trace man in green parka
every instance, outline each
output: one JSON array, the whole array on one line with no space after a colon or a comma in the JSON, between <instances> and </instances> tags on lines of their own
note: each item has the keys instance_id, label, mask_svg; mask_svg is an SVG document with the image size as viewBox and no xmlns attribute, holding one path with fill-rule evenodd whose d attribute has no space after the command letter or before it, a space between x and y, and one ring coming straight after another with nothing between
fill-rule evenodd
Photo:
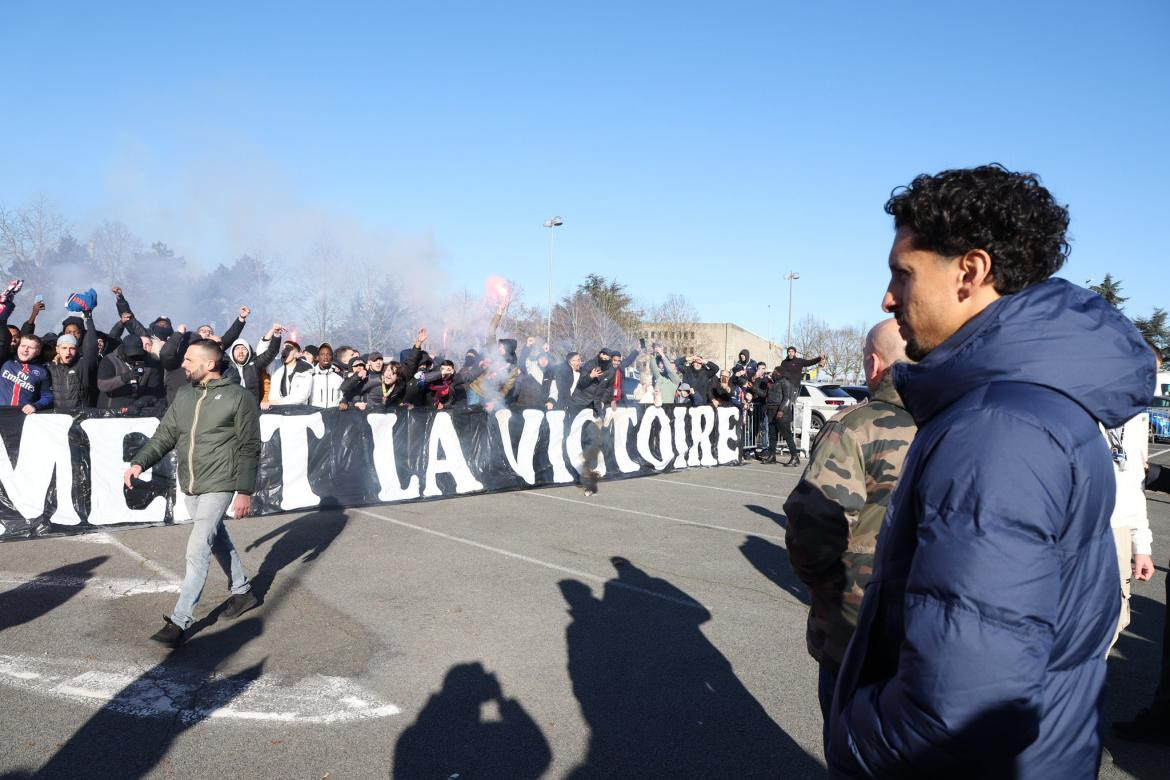
<instances>
[{"instance_id":1,"label":"man in green parka","mask_svg":"<svg viewBox=\"0 0 1170 780\"><path fill-rule=\"evenodd\" d=\"M152 639L173 648L182 643L186 629L194 622L194 611L204 586L213 552L230 579L232 596L221 614L232 619L259 604L245 570L223 522L229 505L236 519L250 514L261 445L258 404L250 392L220 375L221 346L212 340L198 340L189 345L181 365L189 381L176 396L153 436L134 458L124 476L125 486L132 487L132 481L175 448L178 461L176 480L194 522L186 550L186 570L176 608Z\"/></svg>"}]
</instances>

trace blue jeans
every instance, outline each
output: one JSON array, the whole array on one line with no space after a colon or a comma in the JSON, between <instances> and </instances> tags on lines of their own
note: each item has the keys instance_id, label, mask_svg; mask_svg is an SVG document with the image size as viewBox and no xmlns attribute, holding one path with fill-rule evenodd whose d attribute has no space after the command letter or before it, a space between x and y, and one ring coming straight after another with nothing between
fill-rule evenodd
<instances>
[{"instance_id":1,"label":"blue jeans","mask_svg":"<svg viewBox=\"0 0 1170 780\"><path fill-rule=\"evenodd\" d=\"M822 734L824 754L827 760L830 738L831 709L837 677L837 672L825 664L819 664L818 695L823 721L823 730Z\"/></svg>"},{"instance_id":2,"label":"blue jeans","mask_svg":"<svg viewBox=\"0 0 1170 780\"><path fill-rule=\"evenodd\" d=\"M172 622L186 630L194 621L194 610L199 601L208 573L211 555L214 554L221 567L230 579L231 592L238 595L250 591L249 577L223 523L224 516L233 498L233 493L219 492L184 497L188 511L194 520L186 550L186 569L177 604L171 618Z\"/></svg>"}]
</instances>

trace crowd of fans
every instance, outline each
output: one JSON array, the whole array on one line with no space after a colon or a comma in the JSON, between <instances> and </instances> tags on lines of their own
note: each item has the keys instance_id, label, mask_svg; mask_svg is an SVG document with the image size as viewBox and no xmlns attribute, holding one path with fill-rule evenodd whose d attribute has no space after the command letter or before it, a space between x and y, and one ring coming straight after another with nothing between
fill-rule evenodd
<instances>
[{"instance_id":1,"label":"crowd of fans","mask_svg":"<svg viewBox=\"0 0 1170 780\"><path fill-rule=\"evenodd\" d=\"M251 312L246 305L223 335L206 323L192 330L161 315L145 325L136 315L120 287L112 288L118 318L103 332L93 323L98 296L92 289L69 297L70 316L63 320L59 332L36 333L38 318L47 306L39 296L21 327L8 324L23 283L14 279L0 294L0 324L8 327L10 339L0 339L0 398L5 406L19 407L27 414L44 411L68 412L87 407L150 415L161 413L187 380L181 366L187 345L204 337L225 345L224 374L250 391L262 409L292 405L360 410L399 406L444 409L479 406L489 411L502 407L580 409L632 404L737 406L762 419L765 408L791 402L804 368L820 359L800 360L790 347L789 358L772 370L743 350L733 368L725 369L699 355L669 356L661 345L644 342L630 350L604 348L588 358L572 350L563 356L530 336L523 343L496 335L508 303L499 304L482 345L470 346L461 357L428 352L428 330L420 327L412 345L395 353L361 353L350 345L300 344L286 337L286 329L276 322L260 337L255 349L243 335ZM768 442L768 425L756 418L752 427Z\"/></svg>"}]
</instances>

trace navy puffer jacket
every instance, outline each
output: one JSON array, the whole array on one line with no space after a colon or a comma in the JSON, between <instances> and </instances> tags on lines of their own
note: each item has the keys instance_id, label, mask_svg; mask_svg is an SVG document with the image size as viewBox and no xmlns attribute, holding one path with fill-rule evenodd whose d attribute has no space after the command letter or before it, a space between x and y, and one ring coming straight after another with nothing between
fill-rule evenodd
<instances>
[{"instance_id":1,"label":"navy puffer jacket","mask_svg":"<svg viewBox=\"0 0 1170 780\"><path fill-rule=\"evenodd\" d=\"M1096 778L1100 755L1100 704L1106 669L1105 656L1119 617L1119 574L1109 520L1116 493L1111 459L1097 423L1115 427L1144 409L1154 384L1154 357L1130 322L1099 296L1062 280L1052 279L996 301L918 364L895 366L894 383L919 427L878 541L875 570L861 606L857 630L840 672L832 713L831 777L929 777Z\"/></svg>"}]
</instances>

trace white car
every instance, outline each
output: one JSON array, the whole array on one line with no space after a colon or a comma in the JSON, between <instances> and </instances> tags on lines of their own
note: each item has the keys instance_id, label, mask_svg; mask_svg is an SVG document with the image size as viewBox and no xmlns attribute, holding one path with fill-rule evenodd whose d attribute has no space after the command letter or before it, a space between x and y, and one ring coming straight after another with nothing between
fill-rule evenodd
<instances>
[{"instance_id":1,"label":"white car","mask_svg":"<svg viewBox=\"0 0 1170 780\"><path fill-rule=\"evenodd\" d=\"M811 407L811 434L814 438L827 420L843 409L855 405L859 402L839 385L833 384L814 384L802 383L795 411L796 432L800 432L805 407Z\"/></svg>"}]
</instances>

